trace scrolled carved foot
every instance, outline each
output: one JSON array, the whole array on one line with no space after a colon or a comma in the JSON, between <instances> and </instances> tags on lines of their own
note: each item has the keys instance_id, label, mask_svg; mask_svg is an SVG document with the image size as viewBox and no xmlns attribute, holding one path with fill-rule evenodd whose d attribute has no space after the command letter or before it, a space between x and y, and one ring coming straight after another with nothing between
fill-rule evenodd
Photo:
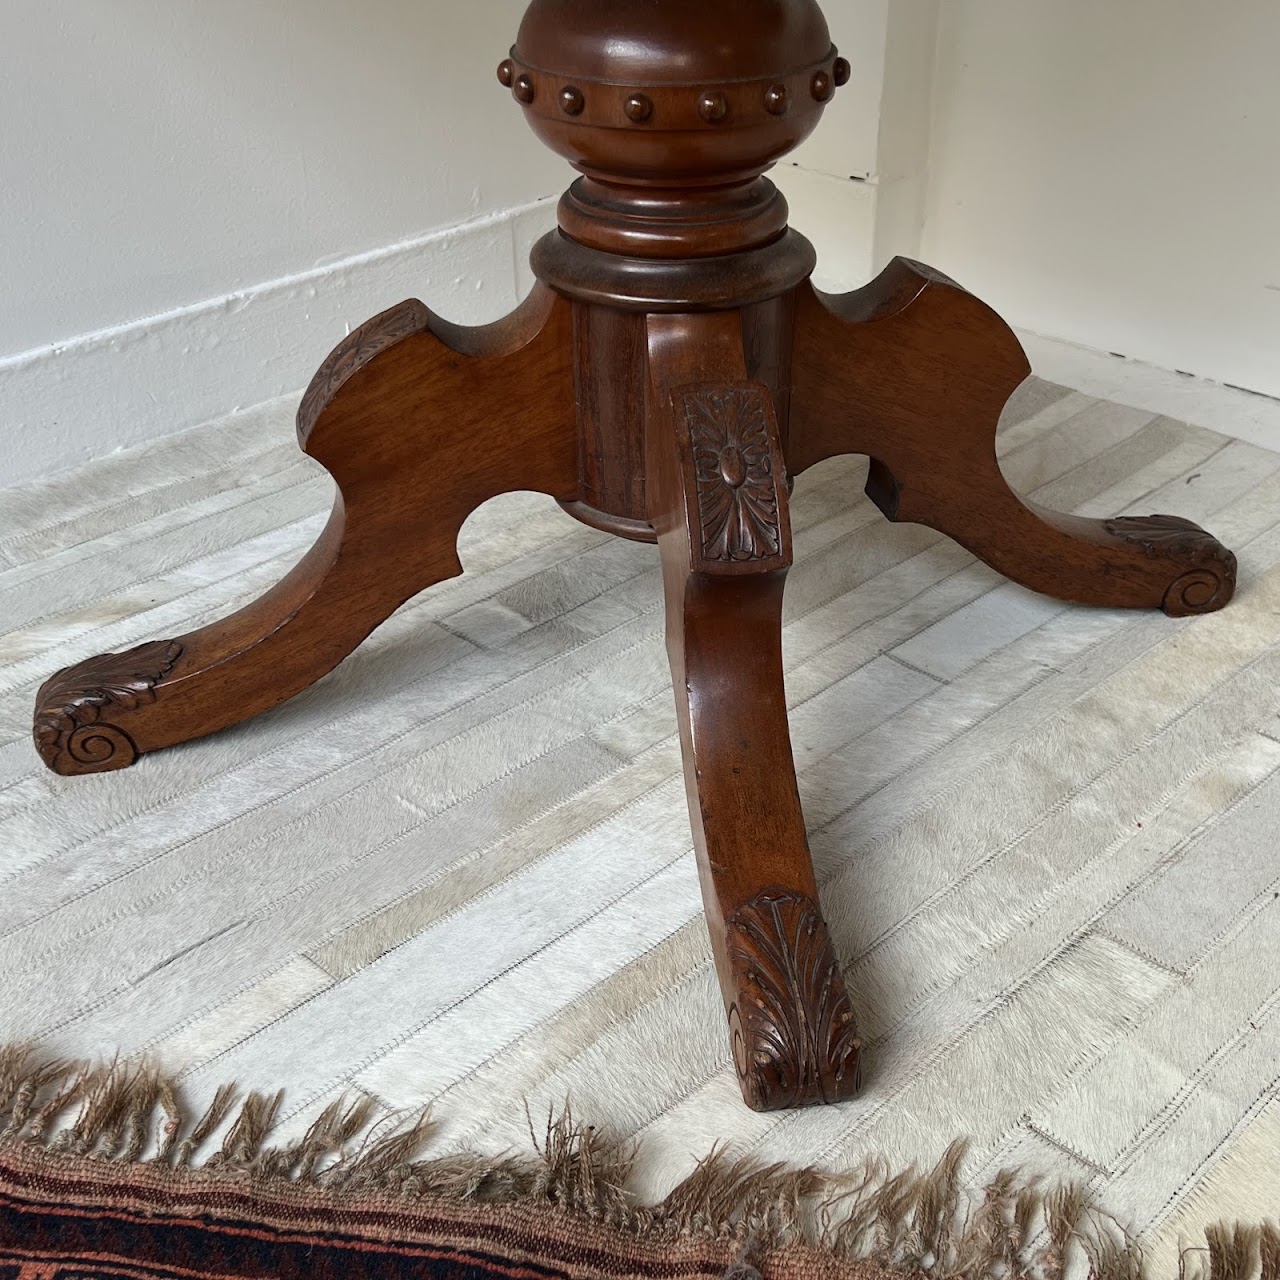
<instances>
[{"instance_id":1,"label":"scrolled carved foot","mask_svg":"<svg viewBox=\"0 0 1280 1280\"><path fill-rule=\"evenodd\" d=\"M1226 606L1235 591L1236 558L1214 538L1191 522L1170 516L1100 520L1047 510L1015 493L1002 472L995 447L1000 414L1031 368L1014 332L991 309L934 270L900 258L866 288L841 297L822 297L807 284L798 289L791 412L787 438L788 469L794 476L823 459L846 453L867 454L872 460L867 492L890 519L927 525L955 539L980 560L1023 586L1068 602L1112 608L1161 608L1173 617L1210 612Z\"/></svg>"},{"instance_id":2,"label":"scrolled carved foot","mask_svg":"<svg viewBox=\"0 0 1280 1280\"><path fill-rule=\"evenodd\" d=\"M50 769L67 777L123 769L132 765L140 754L134 740L120 722L127 723L130 716L156 701L156 687L172 670L185 649L179 641L149 642L124 653L96 656L57 673L42 686L38 694L33 732L36 748Z\"/></svg>"},{"instance_id":3,"label":"scrolled carved foot","mask_svg":"<svg viewBox=\"0 0 1280 1280\"><path fill-rule=\"evenodd\" d=\"M126 768L140 756L218 732L282 704L329 673L408 599L463 570L456 550L459 532L473 510L501 493L528 488L569 503L578 499L578 443L574 421L572 306L540 284L517 312L495 324L472 329L450 325L413 300L392 309L352 333L326 360L304 399L298 421L300 442L334 479L339 491L326 529L308 553L275 587L234 613L175 639L89 660L52 677L39 693L34 734L37 748L50 769L67 776Z\"/></svg>"},{"instance_id":4,"label":"scrolled carved foot","mask_svg":"<svg viewBox=\"0 0 1280 1280\"><path fill-rule=\"evenodd\" d=\"M1213 612L1228 604L1235 592L1237 577L1237 557L1213 536L1191 521L1175 516L1159 514L1146 517L1120 517L1105 522L1109 533L1139 547L1152 559L1166 559L1182 570L1168 588L1162 607L1169 616L1180 617Z\"/></svg>"},{"instance_id":5,"label":"scrolled carved foot","mask_svg":"<svg viewBox=\"0 0 1280 1280\"><path fill-rule=\"evenodd\" d=\"M821 914L813 899L785 889L769 889L736 911L728 923L728 951L739 994L729 1013L733 1055L744 1097L753 1110L764 1111L835 1102L854 1097L861 1086L860 1041L852 1005Z\"/></svg>"}]
</instances>

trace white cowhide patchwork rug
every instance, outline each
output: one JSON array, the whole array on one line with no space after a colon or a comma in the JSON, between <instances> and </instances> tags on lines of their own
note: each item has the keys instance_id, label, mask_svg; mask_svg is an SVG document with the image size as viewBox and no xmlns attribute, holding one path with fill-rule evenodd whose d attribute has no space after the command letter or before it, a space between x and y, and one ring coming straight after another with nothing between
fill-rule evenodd
<instances>
[{"instance_id":1,"label":"white cowhide patchwork rug","mask_svg":"<svg viewBox=\"0 0 1280 1280\"><path fill-rule=\"evenodd\" d=\"M331 498L329 478L295 450L288 404L271 406L0 496L0 1042L31 1039L49 1055L150 1055L204 1100L224 1081L288 1090L285 1133L300 1131L338 1093L361 1089L387 1111L434 1105L444 1149L527 1149L528 1119L571 1100L576 1116L642 1139L642 1188L661 1195L718 1142L773 1160L848 1169L869 1155L929 1165L958 1136L971 1143L965 1175L979 1186L1001 1165L1081 1182L1144 1242L1155 1269L1171 1274L1179 1246L1216 1218L1260 1220L1280 1207L1280 454L1044 384L1028 384L1002 426L1003 465L1016 485L1049 506L1095 515L1168 511L1200 521L1241 556L1241 594L1229 610L1194 620L1065 606L1016 588L928 529L888 525L861 494L863 463L834 460L799 480L786 644L793 736L824 902L869 1045L865 1096L842 1107L761 1117L740 1103L702 921L664 653L657 553L580 527L542 496L510 495L477 512L463 534L466 575L411 602L331 678L256 722L104 777L64 780L42 770L28 737L33 693L51 671L92 655L174 635L233 610L273 584L318 534Z\"/></svg>"}]
</instances>

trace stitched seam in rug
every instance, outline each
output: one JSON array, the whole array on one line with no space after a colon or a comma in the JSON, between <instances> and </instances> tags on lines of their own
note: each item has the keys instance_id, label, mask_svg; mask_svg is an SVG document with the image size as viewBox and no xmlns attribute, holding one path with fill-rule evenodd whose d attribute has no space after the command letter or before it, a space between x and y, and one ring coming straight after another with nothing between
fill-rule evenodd
<instances>
[{"instance_id":1,"label":"stitched seam in rug","mask_svg":"<svg viewBox=\"0 0 1280 1280\"><path fill-rule=\"evenodd\" d=\"M184 467L181 474L171 475L118 501L109 500L99 505L93 506L75 516L48 524L25 527L21 531L0 537L0 549L66 526L74 526L86 517L127 508L140 497L162 494L165 490L193 483L189 467ZM231 476L239 469L275 455L289 465L296 465L300 461L296 441L283 439L258 451L235 455L237 460L229 465L198 473L197 478ZM44 486L37 482L18 486L18 492L33 495ZM161 509L161 514L178 510L193 504L184 502ZM152 446L147 446L134 452L141 454L150 453ZM179 444L178 440L171 436L164 444ZM125 459L117 453L111 460L118 463ZM167 452L177 454L180 450L174 449ZM289 466L282 466L279 470L286 470ZM179 435L192 435L190 431ZM229 489L239 487L233 483Z\"/></svg>"},{"instance_id":2,"label":"stitched seam in rug","mask_svg":"<svg viewBox=\"0 0 1280 1280\"><path fill-rule=\"evenodd\" d=\"M1133 1135L1127 1149L1121 1153L1122 1158L1117 1163L1117 1170L1122 1171L1131 1166L1137 1146L1151 1137L1168 1133L1173 1124L1192 1102L1216 1067L1222 1065L1247 1038L1245 1026L1257 1031L1257 1024L1267 1022L1280 1004L1280 985L1277 985L1263 1001L1253 1008L1229 1038L1216 1046L1209 1054L1185 1079L1173 1097L1143 1126ZM1270 1096L1280 1082L1279 1075L1264 1088L1262 1096Z\"/></svg>"},{"instance_id":3,"label":"stitched seam in rug","mask_svg":"<svg viewBox=\"0 0 1280 1280\"><path fill-rule=\"evenodd\" d=\"M349 1081L352 1076L364 1070L436 1021L463 1001L503 978L530 959L577 932L598 914L615 905L629 894L663 874L689 856L690 850L685 851L627 886L595 907L590 914L555 936L547 940L518 960L469 989L450 1004L441 1008L425 1021L404 1031L394 1039L381 1045L378 1050L352 1066L348 1073L337 1077L304 1099L296 1110L285 1115L282 1119L287 1120L332 1089ZM292 1014L292 1009L269 1021L252 1034L257 1034ZM200 1066L202 1070L234 1048L215 1055ZM390 954L413 941L409 939L393 948L386 954ZM317 997L312 995L295 1008L299 1008ZM245 1035L236 1045L236 1050L250 1037Z\"/></svg>"},{"instance_id":4,"label":"stitched seam in rug","mask_svg":"<svg viewBox=\"0 0 1280 1280\"><path fill-rule=\"evenodd\" d=\"M970 866L959 876L921 902L913 911L897 920L891 928L876 937L857 958L874 953L936 903L944 900L996 860L1014 849L1051 819L1059 815L1110 774L1164 738L1185 720L1211 703L1223 687L1234 683L1261 663L1277 660L1276 654L1270 648L1234 672L1202 697L1120 756L1108 762L1094 774L1087 776L1071 790L1044 810L1034 822L995 851ZM1164 809L1172 795L1206 770L1202 761L1184 772L1175 783L1159 794L1143 812L1145 816ZM939 805L929 804L920 813L910 815L901 826L888 831L857 851L865 852L895 836L915 818ZM1209 758L1211 766L1239 744L1233 741ZM990 763L977 770L975 777L1004 766L996 763ZM1096 857L1101 857L1129 836L1125 832ZM957 786L938 794L943 799L961 789ZM965 787L975 785L971 777Z\"/></svg>"},{"instance_id":5,"label":"stitched seam in rug","mask_svg":"<svg viewBox=\"0 0 1280 1280\"><path fill-rule=\"evenodd\" d=\"M61 940L55 945L32 955L31 959L41 959L67 949L74 944L94 935L127 916L134 915L139 908L144 908L202 880L230 858L240 858L249 850L270 842L278 834L278 830L258 838L246 846L203 864L181 879L146 897L132 900L127 909L122 908L114 914L103 917L92 926ZM258 919L268 911L274 909L298 896L332 881L347 873L382 850L380 846L339 864L334 864L330 869L308 881L306 885L275 898L247 919ZM41 1034L41 1040L74 1020L95 1009L129 988L130 983L126 980L91 1005L77 1011L73 1018L46 1028ZM435 818L464 802L459 799L441 808L429 819L414 824L388 842L388 846L393 846ZM305 815L290 826L310 820L345 797L339 796ZM563 686L530 700L529 704L552 699L563 692ZM486 788L519 771L514 767L500 777L486 784ZM209 833L174 846L170 852L176 851ZM537 760L551 752L543 752L532 760ZM624 653L641 646L637 645L628 648ZM35 922L31 922L22 928L29 928ZM521 709L522 704L510 710Z\"/></svg>"},{"instance_id":6,"label":"stitched seam in rug","mask_svg":"<svg viewBox=\"0 0 1280 1280\"><path fill-rule=\"evenodd\" d=\"M389 909L426 890L456 869L478 860L483 854L506 842L509 837L504 836L483 849L476 851L421 883L385 906L353 918L344 925L336 927L308 948L307 955L335 940L357 924L366 923ZM190 1026L256 986L263 978L279 972L288 965L277 966L239 986L217 1002L204 1006L190 1017L140 1048L140 1054L161 1043L176 1031ZM582 829L579 834L589 834L605 826L618 815L636 806L678 777L678 771L667 776L608 816ZM547 807L534 818L511 829L513 834L518 834L555 813L572 802L572 798ZM463 910L477 899L473 897L437 918L444 920ZM518 871L503 877L495 886L508 883ZM531 867L555 851L549 851L524 867ZM331 975L335 982L343 980L335 975Z\"/></svg>"},{"instance_id":7,"label":"stitched seam in rug","mask_svg":"<svg viewBox=\"0 0 1280 1280\"><path fill-rule=\"evenodd\" d=\"M1138 832L1125 832L1063 879L1057 882L1053 891L1037 901L1038 905L1063 895L1070 885L1083 877L1101 862L1113 856L1124 844L1137 837ZM1144 811L1144 817L1165 810L1176 793L1214 767L1235 749L1236 744L1231 744L1213 757L1201 768L1188 771ZM1177 860L1172 851L1167 857L1159 859L1154 867L1111 899L1083 926L1082 930L1095 931L1097 920L1159 871ZM905 1011L898 1021L887 1027L871 1042L872 1046L879 1044L897 1032L913 1016L928 1003L945 984L940 981L928 989ZM1137 951L1123 940L1115 940L1117 945L1126 946L1146 962L1166 970L1181 980L1186 976L1179 971ZM1244 800L1274 775L1274 771L1250 786L1231 807ZM856 956L845 967L846 971L876 949L881 943L877 940ZM1178 842L1174 850L1185 848L1195 836L1195 832ZM1205 823L1196 829L1203 830Z\"/></svg>"},{"instance_id":8,"label":"stitched seam in rug","mask_svg":"<svg viewBox=\"0 0 1280 1280\"><path fill-rule=\"evenodd\" d=\"M335 766L271 798L251 811L256 814L270 809L338 775L356 763L363 765L430 725L466 709L498 692L504 685L495 684L432 716L414 723L384 741L357 761ZM55 911L150 866L174 852L226 828L243 819L246 814L236 814L188 838L177 845L170 846L68 899L61 901ZM517 679L523 680L572 656L581 660L583 649L620 633L632 620L628 620L568 651L545 660L520 673ZM212 786L233 774L251 766L257 766L275 756L296 750L296 743L284 742L270 751L245 761L239 761L204 786ZM171 795L96 832L90 839L97 842L118 828L155 814L179 797ZM561 693L566 685L562 684L504 707L498 715L506 715L552 698ZM361 782L356 787L331 798L321 806L283 824L276 832L306 821L315 813L340 802L365 786L368 782ZM0 885L17 878L57 857L74 855L88 840L50 854L6 878ZM438 679L453 662L398 690L397 699L402 699L417 687ZM54 912L46 912L0 933L0 939L5 939L35 926ZM580 671L565 683L580 683L591 676L606 661L616 661L617 653ZM434 750L475 730L478 725L474 722L463 729L425 749ZM357 710L329 724L325 728L331 732L348 719L364 714L368 710ZM621 652L627 653L651 643L648 638L625 647ZM454 661L459 662L478 658L477 653L469 653ZM414 755L394 767L404 766L419 758ZM252 843L259 844L271 836L260 836Z\"/></svg>"},{"instance_id":9,"label":"stitched seam in rug","mask_svg":"<svg viewBox=\"0 0 1280 1280\"><path fill-rule=\"evenodd\" d=\"M1163 793L1160 800L1165 800L1165 797L1173 794L1181 787L1185 786L1192 778L1196 777L1198 773L1201 773L1212 767L1216 763L1220 756L1216 756L1200 769L1193 769L1193 771L1190 771L1173 786L1165 789L1167 790ZM1091 864L1085 865L1085 867L1078 869L1073 875L1073 879L1077 876L1082 876L1088 869L1088 865L1092 865L1097 859L1104 858L1107 854L1107 852L1114 848L1118 844L1127 838L1131 838L1127 835L1123 837L1117 837L1117 840L1113 842L1111 846L1108 846L1106 850L1101 850L1096 859L1091 860ZM870 951L874 950L874 946L866 948L863 952L859 952L859 955L854 957L854 959L850 960L848 964L845 966L846 970L850 968L866 955L868 955ZM712 1076L709 1075L702 1078L695 1083L694 1087L691 1087L689 1093L685 1093L685 1097L690 1096L691 1092L696 1092L696 1088L701 1087L701 1084L705 1084ZM928 998L932 998L926 995L921 1002L920 1000L918 1005L913 1006L913 1009L909 1010L906 1016L910 1016L913 1012L918 1011L919 1007L923 1007L928 1002ZM1174 721L1169 722L1165 728L1159 732L1154 735L1152 740L1154 740L1161 736L1171 728L1177 721L1178 723L1178 718L1175 718ZM703 971L708 967L704 965L700 965L697 969L691 970L690 977L695 974ZM1239 668L1233 673L1233 677L1229 677L1228 679L1238 677L1246 668ZM1014 847L1019 842L1015 840L1010 842L1010 847ZM1231 748L1225 748L1220 755L1228 753ZM1211 694L1207 694L1203 701L1207 701ZM1090 782L1084 785L1092 785L1092 781L1096 781L1096 778ZM885 1037L883 1036L878 1038L880 1042ZM1104 768L1102 772L1103 773L1108 772ZM1188 715L1190 710L1195 709L1191 707L1188 711ZM643 1127L648 1129L648 1124ZM1261 657L1267 657L1264 653ZM889 1034L891 1033L889 1031L883 1034ZM1008 851L1006 850L1001 850L1001 852ZM1010 988L1011 992L1014 988ZM361 1070L365 1068L362 1066ZM481 1063L480 1066L484 1066ZM724 1064L718 1064L722 1066Z\"/></svg>"},{"instance_id":10,"label":"stitched seam in rug","mask_svg":"<svg viewBox=\"0 0 1280 1280\"><path fill-rule=\"evenodd\" d=\"M856 1125L841 1136L840 1143L845 1145L851 1137L862 1131L903 1092L944 1059L966 1035L1005 1008L1014 996L1062 956L1078 945L1091 926L1092 921L1086 921L1050 952L992 998L984 1009L947 1038L917 1057L911 1073L889 1094L868 1101ZM773 1121L749 1142L748 1150L759 1149L776 1135L778 1129L789 1124L788 1116ZM675 1102L686 1101L707 1084L718 1070L704 1074L690 1084ZM835 1146L827 1146L819 1150L818 1159L827 1161L839 1148ZM644 1134L659 1117L655 1117L637 1128L637 1135ZM1131 886L1115 896L1109 907L1131 891ZM1061 1077L1064 1084L1077 1077L1078 1070ZM1093 918L1100 918L1108 907L1104 907ZM1241 796L1236 803L1244 803L1248 794ZM1261 785L1261 780L1250 791Z\"/></svg>"},{"instance_id":11,"label":"stitched seam in rug","mask_svg":"<svg viewBox=\"0 0 1280 1280\"><path fill-rule=\"evenodd\" d=\"M251 512L254 507L291 494L296 490L310 486L320 487L318 483L326 477L312 473L278 487L268 487L267 482L271 477L254 481L242 487L240 491L256 491L244 501L230 506L199 512L188 522L162 528L130 540L128 546L130 551L161 543L181 534L192 535L193 544L199 546L199 538L192 528L202 522ZM10 632L0 634L0 640L113 599L123 590L145 585L185 571L205 557L171 566L128 586L109 588L96 596L79 600L76 605L57 612L48 612L30 616ZM66 571L67 565L55 562L47 565L47 572L28 575L16 586L23 588ZM310 512L253 536L270 536L296 526L314 521L319 513ZM227 546L226 551L244 544L244 540ZM0 594L11 588L0 581ZM223 554L223 551L211 551L206 556ZM51 555L37 561L55 560ZM233 492L225 489L223 495Z\"/></svg>"},{"instance_id":12,"label":"stitched seam in rug","mask_svg":"<svg viewBox=\"0 0 1280 1280\"><path fill-rule=\"evenodd\" d=\"M1187 1195L1202 1179L1207 1169L1212 1168L1212 1160L1239 1139L1252 1121L1263 1110L1275 1101L1280 1087L1280 1075L1276 1075L1264 1088L1260 1095L1230 1130L1212 1149L1206 1156L1201 1166L1187 1176L1157 1210L1153 1211L1144 1226L1144 1230L1169 1215L1173 1209L1183 1203Z\"/></svg>"},{"instance_id":13,"label":"stitched seam in rug","mask_svg":"<svg viewBox=\"0 0 1280 1280\"><path fill-rule=\"evenodd\" d=\"M181 849L188 845L228 826L241 819L244 815L236 815L192 837L178 845L161 851L154 856L132 866L118 875L107 879L75 896L60 903L56 910L60 910L71 903L89 895L96 891L147 867L171 853ZM419 722L402 733L380 744L376 750L380 752L389 748L425 725L430 724L443 717L455 713L462 708L469 706L492 693L496 690L491 688L474 697L449 708L445 711L425 721ZM296 787L281 793L254 810L255 813L281 803L285 800L295 797L311 787L333 776L347 766L343 766L310 779ZM0 932L0 938L8 938L43 921L51 912L46 912L10 929ZM37 866L42 865L55 857L74 853L77 846L53 853L35 863L31 864L7 879L15 879L28 872ZM557 693L564 686L557 686L557 690L552 690L540 695L535 695L521 703L517 703L505 708L501 714L506 714L510 712L535 703L540 699L544 699ZM172 799L166 799L148 809L140 811L121 820L120 826L133 821L163 807L165 803L170 803ZM637 615L637 619L631 620L607 631L600 636L591 638L594 640L601 640L623 629L632 622L657 612L656 608ZM267 759L272 755L293 749L292 744L284 744L254 759L251 763L258 763ZM568 655L557 655L557 657L540 664L522 673L520 678L525 678L541 670L544 666L548 666ZM360 783L357 787L326 802L326 807L340 802L364 787L368 783ZM435 671L416 682L406 690L400 690L401 694L410 691L419 684L424 684L439 677L440 671ZM258 837L257 843L261 843L268 839L274 838L275 834L285 828L278 828L267 836ZM98 840L115 828L108 827L96 833L92 839ZM865 623L848 634L853 635L864 626L872 625L882 619L876 618ZM642 703L638 703L619 713L620 717L630 714ZM297 825L306 820L309 814L293 820L284 826ZM568 652L575 655L593 641L588 641L583 645ZM474 654L469 654L455 661L462 661L475 656ZM895 607L892 612L897 612L899 607L904 607L913 601L907 601L904 606ZM954 572L941 581L946 581L955 576ZM437 743L428 749L433 750L441 744ZM588 673L583 673L577 678L581 680ZM361 712L352 712L346 719ZM806 699L796 705L801 705L811 699ZM442 671L455 664L450 663ZM921 629L925 629L929 624L924 624ZM921 594L931 588L924 588ZM454 739L447 739L442 742L452 741ZM837 644L842 641L838 640L832 643ZM341 720L332 723L340 724ZM630 648L623 652L631 652ZM80 937L85 935L81 934L75 936ZM964 571L959 569L956 573ZM819 696L815 694L810 697Z\"/></svg>"},{"instance_id":14,"label":"stitched seam in rug","mask_svg":"<svg viewBox=\"0 0 1280 1280\"><path fill-rule=\"evenodd\" d=\"M1089 776L1064 797L1059 798L1042 816L1037 825L1067 806L1085 789L1095 783L1109 772L1149 747L1173 727L1208 703L1217 691L1261 663L1271 658L1272 654L1269 647L1234 671L1158 728L1101 767L1097 772ZM893 837L902 829L931 809L937 808L949 798L972 786L974 777L1001 767L997 761L988 761L971 774L950 784L902 815L902 820L870 841L857 847L856 852L861 854L882 844ZM1043 731L1046 726L1062 722L1077 704L1089 698L1097 696L1097 687L1084 692L1062 712L1041 722L1037 731ZM1108 679L1108 683L1119 678L1124 671L1150 653L1148 649L1120 667ZM906 917L882 937L886 939L910 921L912 917ZM845 814L841 814L815 829L821 831L826 829ZM1004 704L991 713L1005 711L1010 704ZM925 761L913 762L913 768ZM963 878L967 879L972 871Z\"/></svg>"}]
</instances>

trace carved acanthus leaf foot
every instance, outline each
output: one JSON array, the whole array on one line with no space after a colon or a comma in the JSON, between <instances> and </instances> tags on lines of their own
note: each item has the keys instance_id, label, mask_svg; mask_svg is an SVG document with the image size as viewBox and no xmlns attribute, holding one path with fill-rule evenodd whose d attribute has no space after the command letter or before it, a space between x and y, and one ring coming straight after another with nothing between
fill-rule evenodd
<instances>
[{"instance_id":1,"label":"carved acanthus leaf foot","mask_svg":"<svg viewBox=\"0 0 1280 1280\"><path fill-rule=\"evenodd\" d=\"M859 1091L861 1043L851 1002L820 911L812 899L788 890L770 888L736 911L729 922L728 947L739 996L729 1012L733 1054L744 1096L753 1109L764 1111L835 1102L853 1097Z\"/></svg>"},{"instance_id":2,"label":"carved acanthus leaf foot","mask_svg":"<svg viewBox=\"0 0 1280 1280\"><path fill-rule=\"evenodd\" d=\"M1179 617L1212 612L1224 607L1234 595L1237 578L1237 560L1235 555L1201 527L1183 518L1169 515L1153 515L1148 517L1120 517L1106 522L1107 532L1143 549L1151 559L1166 559L1183 571L1171 582L1162 606L1168 616Z\"/></svg>"},{"instance_id":3,"label":"carved acanthus leaf foot","mask_svg":"<svg viewBox=\"0 0 1280 1280\"><path fill-rule=\"evenodd\" d=\"M55 674L41 688L37 700L34 727L35 746L48 766L57 773L68 776L104 772L126 768L135 762L139 753L133 738L116 721L156 701L156 686L169 674L183 653L183 645L176 641L149 642L122 654L109 654L91 658Z\"/></svg>"}]
</instances>

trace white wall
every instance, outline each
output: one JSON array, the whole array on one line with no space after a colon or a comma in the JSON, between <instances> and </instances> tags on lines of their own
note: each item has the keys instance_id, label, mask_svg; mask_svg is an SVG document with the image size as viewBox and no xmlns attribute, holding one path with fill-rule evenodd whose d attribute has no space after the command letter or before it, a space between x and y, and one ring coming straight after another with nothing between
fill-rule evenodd
<instances>
[{"instance_id":1,"label":"white wall","mask_svg":"<svg viewBox=\"0 0 1280 1280\"><path fill-rule=\"evenodd\" d=\"M46 471L300 387L345 327L414 292L451 317L474 321L498 316L516 301L519 227L496 215L559 191L570 171L534 141L493 73L517 30L523 0L215 0L0 0L0 483ZM477 219L480 225L442 240L431 233Z\"/></svg>"},{"instance_id":2,"label":"white wall","mask_svg":"<svg viewBox=\"0 0 1280 1280\"><path fill-rule=\"evenodd\" d=\"M942 0L931 177L924 255L1026 329L1276 396L1280 387L1280 4L1266 0Z\"/></svg>"},{"instance_id":3,"label":"white wall","mask_svg":"<svg viewBox=\"0 0 1280 1280\"><path fill-rule=\"evenodd\" d=\"M831 289L851 288L865 281L870 272L877 205L875 182L878 161L880 105L883 94L889 0L827 0L823 5L834 43L852 64L851 82L837 91L815 133L795 152L780 163L770 175L789 200L792 224L814 242L819 253L818 282Z\"/></svg>"},{"instance_id":4,"label":"white wall","mask_svg":"<svg viewBox=\"0 0 1280 1280\"><path fill-rule=\"evenodd\" d=\"M348 326L411 294L452 318L475 323L503 314L528 286L527 247L554 219L554 199L573 174L534 140L493 74L517 27L525 0L85 0L0 0L0 485L45 473L299 388ZM894 252L924 257L965 282L1025 328L1280 395L1280 80L1270 66L1280 42L1280 7L1271 0L1071 0L825 0L832 33L854 70L812 141L774 173L820 253L819 284L848 289L867 281Z\"/></svg>"},{"instance_id":5,"label":"white wall","mask_svg":"<svg viewBox=\"0 0 1280 1280\"><path fill-rule=\"evenodd\" d=\"M878 272L894 256L919 257L926 218L932 137L935 71L941 0L888 0L884 78L880 110L877 156L877 215L870 273Z\"/></svg>"},{"instance_id":6,"label":"white wall","mask_svg":"<svg viewBox=\"0 0 1280 1280\"><path fill-rule=\"evenodd\" d=\"M828 109L818 130L773 176L791 203L793 223L814 242L820 256L815 278L820 287L835 291L857 288L868 281L889 258L899 253L918 256L923 226L930 140L932 88L940 0L823 0L834 42L851 61L852 77Z\"/></svg>"},{"instance_id":7,"label":"white wall","mask_svg":"<svg viewBox=\"0 0 1280 1280\"><path fill-rule=\"evenodd\" d=\"M0 0L0 403L0 485L38 475L300 388L346 328L411 293L453 319L478 323L506 312L528 286L527 250L554 219L554 199L574 175L533 139L493 73L516 31L526 0L217 0ZM833 34L855 69L813 141L777 177L793 200L795 219L819 244L826 283L850 288L869 276L876 232L877 176L890 0L826 0Z\"/></svg>"},{"instance_id":8,"label":"white wall","mask_svg":"<svg viewBox=\"0 0 1280 1280\"><path fill-rule=\"evenodd\" d=\"M8 354L285 276L352 253L375 249L554 191L562 169L541 147L500 144L523 126L493 73L518 24L521 0L483 0L483 4L405 0L6 0L0 7L0 120L0 220L5 242L5 302L0 318L0 353Z\"/></svg>"}]
</instances>

